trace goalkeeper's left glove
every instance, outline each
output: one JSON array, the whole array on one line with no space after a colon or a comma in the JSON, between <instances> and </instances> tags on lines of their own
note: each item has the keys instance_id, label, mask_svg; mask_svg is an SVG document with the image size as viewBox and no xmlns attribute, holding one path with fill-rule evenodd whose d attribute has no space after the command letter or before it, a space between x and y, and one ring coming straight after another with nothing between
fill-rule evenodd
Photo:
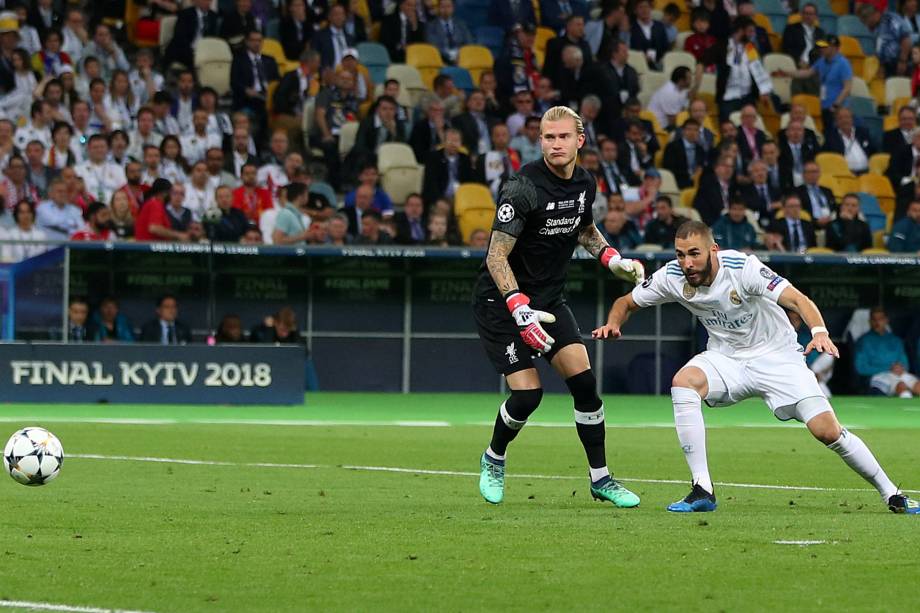
<instances>
[{"instance_id":1,"label":"goalkeeper's left glove","mask_svg":"<svg viewBox=\"0 0 920 613\"><path fill-rule=\"evenodd\" d=\"M609 269L617 277L625 281L629 281L637 285L642 283L645 277L643 265L638 260L622 258L617 250L612 247L608 246L601 251L599 258L602 264Z\"/></svg>"}]
</instances>

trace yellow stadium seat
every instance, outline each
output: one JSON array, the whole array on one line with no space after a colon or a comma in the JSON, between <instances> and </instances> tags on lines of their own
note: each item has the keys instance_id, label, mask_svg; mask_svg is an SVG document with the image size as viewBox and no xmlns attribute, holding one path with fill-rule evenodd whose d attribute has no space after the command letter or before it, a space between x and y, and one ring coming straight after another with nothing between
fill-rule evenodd
<instances>
[{"instance_id":1,"label":"yellow stadium seat","mask_svg":"<svg viewBox=\"0 0 920 613\"><path fill-rule=\"evenodd\" d=\"M866 82L871 84L874 81L879 77L880 63L876 56L870 56L866 58L863 67L863 78Z\"/></svg>"},{"instance_id":2,"label":"yellow stadium seat","mask_svg":"<svg viewBox=\"0 0 920 613\"><path fill-rule=\"evenodd\" d=\"M890 113L896 116L902 107L908 106L913 102L913 98L906 96L894 98L890 105Z\"/></svg>"},{"instance_id":3,"label":"yellow stadium seat","mask_svg":"<svg viewBox=\"0 0 920 613\"><path fill-rule=\"evenodd\" d=\"M885 249L885 240L884 238L885 234L885 230L878 230L872 233L873 240L872 243L874 248L878 248Z\"/></svg>"},{"instance_id":4,"label":"yellow stadium seat","mask_svg":"<svg viewBox=\"0 0 920 613\"><path fill-rule=\"evenodd\" d=\"M495 218L495 208L482 207L466 209L462 214L457 214L456 217L463 242L468 244L474 231L479 230L483 230L489 233Z\"/></svg>"},{"instance_id":5,"label":"yellow stadium seat","mask_svg":"<svg viewBox=\"0 0 920 613\"><path fill-rule=\"evenodd\" d=\"M492 70L494 63L494 59L492 53L487 47L479 45L465 45L459 49L457 63L458 66L467 70L470 74L474 85L478 86L481 75L484 71Z\"/></svg>"},{"instance_id":6,"label":"yellow stadium seat","mask_svg":"<svg viewBox=\"0 0 920 613\"><path fill-rule=\"evenodd\" d=\"M859 190L874 195L878 201L880 208L886 213L893 213L895 209L895 193L888 178L874 174L866 174L859 177Z\"/></svg>"},{"instance_id":7,"label":"yellow stadium seat","mask_svg":"<svg viewBox=\"0 0 920 613\"><path fill-rule=\"evenodd\" d=\"M432 45L425 43L410 44L406 48L406 64L413 66L418 70L423 82L428 89L432 89L434 78L438 75L440 70L444 65L438 48Z\"/></svg>"},{"instance_id":8,"label":"yellow stadium seat","mask_svg":"<svg viewBox=\"0 0 920 613\"><path fill-rule=\"evenodd\" d=\"M456 191L454 201L454 212L458 216L468 209L489 208L494 212L496 206L491 193L488 187L479 183L464 183L459 185Z\"/></svg>"},{"instance_id":9,"label":"yellow stadium seat","mask_svg":"<svg viewBox=\"0 0 920 613\"><path fill-rule=\"evenodd\" d=\"M867 255L886 255L890 253L888 249L883 247L875 247L871 248L865 249L860 253Z\"/></svg>"},{"instance_id":10,"label":"yellow stadium seat","mask_svg":"<svg viewBox=\"0 0 920 613\"><path fill-rule=\"evenodd\" d=\"M681 189L680 206L687 208L693 208L693 203L696 195L697 189L695 188L687 188L682 190Z\"/></svg>"},{"instance_id":11,"label":"yellow stadium seat","mask_svg":"<svg viewBox=\"0 0 920 613\"><path fill-rule=\"evenodd\" d=\"M831 254L836 253L832 249L825 247L811 247L806 250L806 254Z\"/></svg>"},{"instance_id":12,"label":"yellow stadium seat","mask_svg":"<svg viewBox=\"0 0 920 613\"><path fill-rule=\"evenodd\" d=\"M893 130L899 126L899 122L898 118L896 114L892 114L887 116L883 118L883 130L886 131Z\"/></svg>"},{"instance_id":13,"label":"yellow stadium seat","mask_svg":"<svg viewBox=\"0 0 920 613\"><path fill-rule=\"evenodd\" d=\"M535 36L534 48L539 51L545 53L546 46L548 41L556 36L556 34L552 29L542 26L537 28Z\"/></svg>"},{"instance_id":14,"label":"yellow stadium seat","mask_svg":"<svg viewBox=\"0 0 920 613\"><path fill-rule=\"evenodd\" d=\"M884 176L890 163L890 154L886 153L876 153L871 156L869 160L869 173L877 175Z\"/></svg>"},{"instance_id":15,"label":"yellow stadium seat","mask_svg":"<svg viewBox=\"0 0 920 613\"><path fill-rule=\"evenodd\" d=\"M758 12L753 15L753 20L755 24L763 28L768 34L774 32L770 19L765 15Z\"/></svg>"},{"instance_id":16,"label":"yellow stadium seat","mask_svg":"<svg viewBox=\"0 0 920 613\"><path fill-rule=\"evenodd\" d=\"M849 14L850 8L849 0L830 0L830 5L833 12L839 16Z\"/></svg>"},{"instance_id":17,"label":"yellow stadium seat","mask_svg":"<svg viewBox=\"0 0 920 613\"><path fill-rule=\"evenodd\" d=\"M839 37L840 43L840 53L850 61L854 75L863 75L865 58L865 54L859 41L853 37L844 35Z\"/></svg>"},{"instance_id":18,"label":"yellow stadium seat","mask_svg":"<svg viewBox=\"0 0 920 613\"><path fill-rule=\"evenodd\" d=\"M840 154L831 152L823 152L816 155L815 161L819 164L823 176L831 177L836 175L847 176L852 176L851 172L844 156Z\"/></svg>"},{"instance_id":19,"label":"yellow stadium seat","mask_svg":"<svg viewBox=\"0 0 920 613\"><path fill-rule=\"evenodd\" d=\"M282 75L298 66L298 62L287 60L280 42L272 38L263 38L262 54L274 58L278 66L279 72Z\"/></svg>"}]
</instances>

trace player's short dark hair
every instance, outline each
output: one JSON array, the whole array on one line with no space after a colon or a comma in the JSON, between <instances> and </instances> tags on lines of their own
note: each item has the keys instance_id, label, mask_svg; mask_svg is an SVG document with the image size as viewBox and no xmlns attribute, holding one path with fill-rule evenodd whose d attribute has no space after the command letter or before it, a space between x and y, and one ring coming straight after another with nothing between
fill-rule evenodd
<instances>
[{"instance_id":1,"label":"player's short dark hair","mask_svg":"<svg viewBox=\"0 0 920 613\"><path fill-rule=\"evenodd\" d=\"M692 236L697 235L707 239L710 242L714 242L714 239L711 230L708 225L700 221L688 220L679 226L675 235L675 239L685 240Z\"/></svg>"}]
</instances>

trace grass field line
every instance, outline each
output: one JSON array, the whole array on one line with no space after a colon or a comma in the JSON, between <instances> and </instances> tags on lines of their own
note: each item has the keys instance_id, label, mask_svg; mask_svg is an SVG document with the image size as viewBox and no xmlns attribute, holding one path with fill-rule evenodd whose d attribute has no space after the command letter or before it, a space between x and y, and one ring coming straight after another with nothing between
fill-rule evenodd
<instances>
[{"instance_id":1,"label":"grass field line","mask_svg":"<svg viewBox=\"0 0 920 613\"><path fill-rule=\"evenodd\" d=\"M81 606L39 602L11 600L0 600L0 607L5 608L16 608L40 611L50 611L80 613L152 613L150 612Z\"/></svg>"},{"instance_id":2,"label":"grass field line","mask_svg":"<svg viewBox=\"0 0 920 613\"><path fill-rule=\"evenodd\" d=\"M445 476L478 477L479 473L468 471L460 471L387 466L302 464L288 463L260 463L183 459L145 456L128 456L93 454L68 454L68 458L117 461L142 462L189 465L257 468L333 469L360 471ZM724 482L714 482L718 486L747 489L761 489L787 491L840 492L874 492L868 488L833 488L813 486ZM665 479L656 479L616 476L619 481L650 484L687 485L687 480ZM511 473L509 477L520 479L561 480L582 480L586 477L567 475L518 474ZM902 490L908 493L920 493L920 490Z\"/></svg>"}]
</instances>

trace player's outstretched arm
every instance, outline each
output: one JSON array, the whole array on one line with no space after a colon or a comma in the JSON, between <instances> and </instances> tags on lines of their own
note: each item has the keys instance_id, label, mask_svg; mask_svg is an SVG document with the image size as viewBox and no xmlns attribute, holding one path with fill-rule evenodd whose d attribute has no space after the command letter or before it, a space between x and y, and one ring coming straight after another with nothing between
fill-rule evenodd
<instances>
[{"instance_id":1,"label":"player's outstretched arm","mask_svg":"<svg viewBox=\"0 0 920 613\"><path fill-rule=\"evenodd\" d=\"M621 327L626 321L632 313L640 309L634 300L630 292L615 301L608 315L607 323L599 328L595 329L592 333L592 337L596 339L615 339L621 336Z\"/></svg>"},{"instance_id":2,"label":"player's outstretched arm","mask_svg":"<svg viewBox=\"0 0 920 613\"><path fill-rule=\"evenodd\" d=\"M626 259L622 258L617 250L610 246L596 226L590 224L579 232L578 241L592 256L598 258L604 266L610 270L617 277L638 285L643 282L645 275L643 266L638 260Z\"/></svg>"},{"instance_id":3,"label":"player's outstretched arm","mask_svg":"<svg viewBox=\"0 0 920 613\"><path fill-rule=\"evenodd\" d=\"M839 359L839 351L831 339L822 316L816 304L804 294L790 284L782 293L778 300L780 306L798 313L811 331L812 339L805 348L805 354L810 353L813 349L823 353L827 353Z\"/></svg>"}]
</instances>

